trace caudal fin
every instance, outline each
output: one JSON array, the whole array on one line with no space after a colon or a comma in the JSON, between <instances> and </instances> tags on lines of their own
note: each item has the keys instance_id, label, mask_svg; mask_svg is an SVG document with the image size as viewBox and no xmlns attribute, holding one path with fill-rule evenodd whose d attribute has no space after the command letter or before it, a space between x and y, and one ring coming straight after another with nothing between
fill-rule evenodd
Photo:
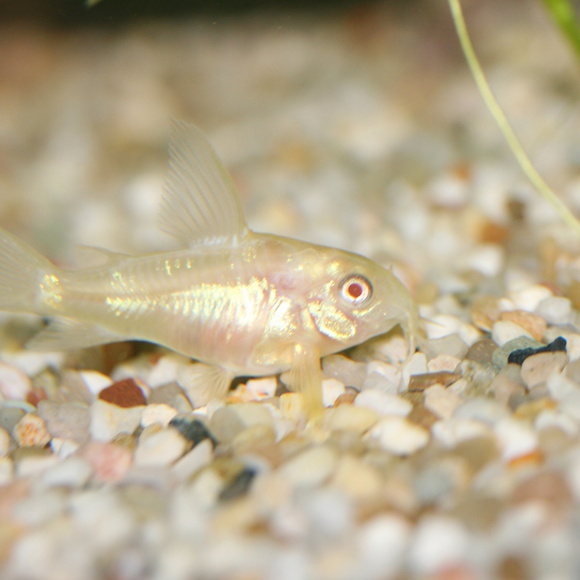
<instances>
[{"instance_id":1,"label":"caudal fin","mask_svg":"<svg viewBox=\"0 0 580 580\"><path fill-rule=\"evenodd\" d=\"M4 230L0 229L0 311L39 313L38 294L41 275L48 274L55 269L51 263L28 245Z\"/></svg>"}]
</instances>

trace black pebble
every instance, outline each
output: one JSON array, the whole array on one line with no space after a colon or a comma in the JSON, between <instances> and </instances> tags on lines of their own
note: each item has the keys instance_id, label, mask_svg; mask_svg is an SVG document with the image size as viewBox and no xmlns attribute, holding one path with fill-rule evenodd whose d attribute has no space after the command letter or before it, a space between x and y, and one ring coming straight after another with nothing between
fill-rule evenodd
<instances>
[{"instance_id":1,"label":"black pebble","mask_svg":"<svg viewBox=\"0 0 580 580\"><path fill-rule=\"evenodd\" d=\"M249 468L245 468L237 474L234 478L227 483L220 493L219 498L221 500L228 500L233 499L245 494L248 490L256 474L255 469Z\"/></svg>"},{"instance_id":2,"label":"black pebble","mask_svg":"<svg viewBox=\"0 0 580 580\"><path fill-rule=\"evenodd\" d=\"M189 417L177 416L170 421L169 425L175 428L188 440L193 442L194 446L198 444L205 439L210 439L215 449L217 441L203 422L197 419L190 419Z\"/></svg>"},{"instance_id":3,"label":"black pebble","mask_svg":"<svg viewBox=\"0 0 580 580\"><path fill-rule=\"evenodd\" d=\"M565 338L559 337L545 347L533 348L528 348L516 350L510 353L508 357L508 363L514 363L520 365L524 362L524 360L530 356L540 353L561 351L566 352L566 347L567 343Z\"/></svg>"}]
</instances>

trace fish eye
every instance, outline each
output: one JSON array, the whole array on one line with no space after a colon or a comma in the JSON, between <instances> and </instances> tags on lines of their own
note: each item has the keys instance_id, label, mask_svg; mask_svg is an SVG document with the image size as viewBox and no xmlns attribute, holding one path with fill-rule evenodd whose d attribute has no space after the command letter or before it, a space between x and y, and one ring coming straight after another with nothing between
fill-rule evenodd
<instances>
[{"instance_id":1,"label":"fish eye","mask_svg":"<svg viewBox=\"0 0 580 580\"><path fill-rule=\"evenodd\" d=\"M344 279L340 284L339 291L342 298L347 302L354 305L360 304L368 300L372 295L373 290L370 281L366 278L360 275L351 275Z\"/></svg>"}]
</instances>

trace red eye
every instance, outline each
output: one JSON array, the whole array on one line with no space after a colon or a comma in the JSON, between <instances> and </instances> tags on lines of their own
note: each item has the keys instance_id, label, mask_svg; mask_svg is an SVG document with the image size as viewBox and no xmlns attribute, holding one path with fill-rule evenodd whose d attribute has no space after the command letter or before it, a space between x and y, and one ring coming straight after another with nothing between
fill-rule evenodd
<instances>
[{"instance_id":1,"label":"red eye","mask_svg":"<svg viewBox=\"0 0 580 580\"><path fill-rule=\"evenodd\" d=\"M372 294L372 285L365 277L358 275L352 275L343 280L340 286L340 293L343 299L349 303L355 305L360 304L370 298Z\"/></svg>"}]
</instances>

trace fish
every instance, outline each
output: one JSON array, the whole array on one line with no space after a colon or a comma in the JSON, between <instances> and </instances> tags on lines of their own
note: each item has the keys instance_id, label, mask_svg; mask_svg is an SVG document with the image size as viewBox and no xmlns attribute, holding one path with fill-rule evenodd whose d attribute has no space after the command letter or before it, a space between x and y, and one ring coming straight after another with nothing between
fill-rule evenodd
<instances>
[{"instance_id":1,"label":"fish","mask_svg":"<svg viewBox=\"0 0 580 580\"><path fill-rule=\"evenodd\" d=\"M303 394L307 409L314 415L322 409L321 357L350 348L400 325L413 353L418 332L419 311L409 291L390 270L361 255L286 237L252 231L246 223L239 193L231 176L204 134L194 125L173 120L169 149L169 166L159 214L160 229L178 240L180 249L135 257L98 248L84 248L96 262L85 268L63 270L9 232L0 229L0 311L36 314L48 318L49 324L25 346L32 349L54 351L95 346L120 341L135 340L153 342L195 360L182 380L196 404L225 396L235 376L271 376L289 371L289 386Z\"/></svg>"}]
</instances>

